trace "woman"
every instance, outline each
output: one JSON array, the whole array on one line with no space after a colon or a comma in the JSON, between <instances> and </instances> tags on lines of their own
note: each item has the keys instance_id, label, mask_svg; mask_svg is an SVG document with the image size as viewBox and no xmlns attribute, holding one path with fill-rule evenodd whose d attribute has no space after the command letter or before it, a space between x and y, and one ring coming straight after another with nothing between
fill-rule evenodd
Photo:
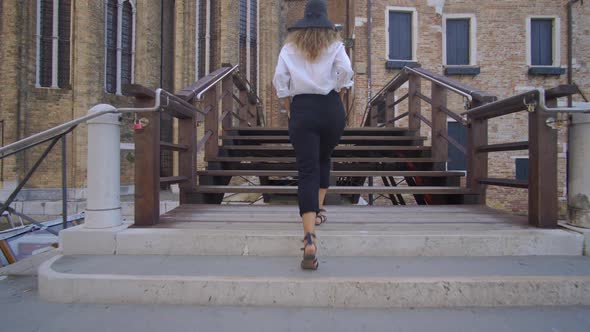
<instances>
[{"instance_id":1,"label":"woman","mask_svg":"<svg viewBox=\"0 0 590 332\"><path fill-rule=\"evenodd\" d=\"M290 27L286 43L280 53L273 82L278 95L289 115L289 138L295 150L299 181L298 194L300 216L303 218L304 242L302 268L314 270L318 268L315 226L327 221L323 204L329 186L330 174L330 158L333 150L339 142L345 126L345 112L339 93L342 88L351 88L353 73L350 60L347 55L333 23L328 19L325 0L309 0L306 6L305 17Z\"/></svg>"}]
</instances>

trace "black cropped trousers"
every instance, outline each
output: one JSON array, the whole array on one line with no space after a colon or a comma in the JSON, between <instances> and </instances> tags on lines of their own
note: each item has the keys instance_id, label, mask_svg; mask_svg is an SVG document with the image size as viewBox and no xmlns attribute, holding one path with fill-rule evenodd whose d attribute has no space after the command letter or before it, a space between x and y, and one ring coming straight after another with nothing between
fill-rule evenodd
<instances>
[{"instance_id":1,"label":"black cropped trousers","mask_svg":"<svg viewBox=\"0 0 590 332\"><path fill-rule=\"evenodd\" d=\"M303 94L295 96L291 102L291 113L289 121L289 139L295 150L298 173L298 198L300 215L310 212L319 212L318 192L320 188L327 189L330 184L331 156L334 149L339 143L345 127L345 111L340 96L335 90L326 95L312 94Z\"/></svg>"}]
</instances>

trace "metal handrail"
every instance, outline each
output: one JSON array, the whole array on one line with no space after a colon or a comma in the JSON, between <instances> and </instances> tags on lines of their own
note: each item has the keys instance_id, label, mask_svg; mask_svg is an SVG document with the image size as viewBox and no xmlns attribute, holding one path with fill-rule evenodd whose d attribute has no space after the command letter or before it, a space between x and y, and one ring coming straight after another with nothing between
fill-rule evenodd
<instances>
[{"instance_id":1,"label":"metal handrail","mask_svg":"<svg viewBox=\"0 0 590 332\"><path fill-rule=\"evenodd\" d=\"M153 107L143 108L111 108L89 114L54 127L5 146L0 147L0 159L4 158L14 153L44 142L61 135L82 123L83 123L106 114L131 113L154 112L158 111L162 106L161 102L163 94L167 95L167 105L169 101L169 97L174 95L160 88L155 91L155 102Z\"/></svg>"},{"instance_id":2,"label":"metal handrail","mask_svg":"<svg viewBox=\"0 0 590 332\"><path fill-rule=\"evenodd\" d=\"M468 99L470 103L473 101L473 96L469 93L464 92L448 84L441 81L430 76L415 70L413 68L407 67L403 67L403 71L412 73L418 75L422 77L446 88L454 92L463 96ZM473 91L470 92L473 93Z\"/></svg>"},{"instance_id":3,"label":"metal handrail","mask_svg":"<svg viewBox=\"0 0 590 332\"><path fill-rule=\"evenodd\" d=\"M541 88L537 88L511 97L490 103L474 108L461 114L468 117L473 117L473 114L479 113L483 110L491 110L497 107L504 107L507 102L511 103L510 105L514 110L509 113L512 113L523 110L530 106L538 107L541 111L550 112L582 113L590 113L590 106L582 107L548 107L546 104L546 96L545 89ZM520 106L520 100L522 100L522 104Z\"/></svg>"},{"instance_id":4,"label":"metal handrail","mask_svg":"<svg viewBox=\"0 0 590 332\"><path fill-rule=\"evenodd\" d=\"M538 106L542 111L549 112L555 112L576 113L590 113L590 106L582 107L548 107L546 104L545 89L539 88L535 90L539 92L538 99Z\"/></svg>"},{"instance_id":5,"label":"metal handrail","mask_svg":"<svg viewBox=\"0 0 590 332\"><path fill-rule=\"evenodd\" d=\"M219 78L212 82L197 94L196 99L198 100L202 100L202 97L207 91L218 83L226 77L231 73L233 73L239 66L240 65L236 65L233 67L228 71L219 77Z\"/></svg>"}]
</instances>

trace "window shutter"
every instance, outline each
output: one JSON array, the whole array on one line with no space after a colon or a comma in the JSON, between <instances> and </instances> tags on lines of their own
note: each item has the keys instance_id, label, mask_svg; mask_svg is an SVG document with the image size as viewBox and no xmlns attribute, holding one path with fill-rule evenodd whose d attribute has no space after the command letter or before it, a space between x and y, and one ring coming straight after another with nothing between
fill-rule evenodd
<instances>
[{"instance_id":1,"label":"window shutter","mask_svg":"<svg viewBox=\"0 0 590 332\"><path fill-rule=\"evenodd\" d=\"M446 27L447 53L447 65L470 65L470 19L451 19L447 21Z\"/></svg>"},{"instance_id":2,"label":"window shutter","mask_svg":"<svg viewBox=\"0 0 590 332\"><path fill-rule=\"evenodd\" d=\"M41 87L52 87L52 74L53 52L53 0L41 0L41 16L39 22L41 26L41 32L39 68L39 83Z\"/></svg>"},{"instance_id":3,"label":"window shutter","mask_svg":"<svg viewBox=\"0 0 590 332\"><path fill-rule=\"evenodd\" d=\"M109 0L107 5L106 42L106 91L110 93L116 93L117 58L117 22L118 18L117 5L117 0Z\"/></svg>"},{"instance_id":4,"label":"window shutter","mask_svg":"<svg viewBox=\"0 0 590 332\"><path fill-rule=\"evenodd\" d=\"M258 21L257 0L251 0L250 17L251 17L250 22L250 76L249 80L253 88L257 86L257 79L258 65L257 61L258 53Z\"/></svg>"},{"instance_id":5,"label":"window shutter","mask_svg":"<svg viewBox=\"0 0 590 332\"><path fill-rule=\"evenodd\" d=\"M59 35L58 54L58 86L61 88L69 87L70 83L70 41L71 19L71 0L59 0L59 30L58 37Z\"/></svg>"},{"instance_id":6,"label":"window shutter","mask_svg":"<svg viewBox=\"0 0 590 332\"><path fill-rule=\"evenodd\" d=\"M247 0L239 0L239 62L242 72L246 74L247 54L247 28L248 30L247 21L247 13L248 15L247 6Z\"/></svg>"},{"instance_id":7,"label":"window shutter","mask_svg":"<svg viewBox=\"0 0 590 332\"><path fill-rule=\"evenodd\" d=\"M553 65L553 19L531 19L531 64L539 66L549 66Z\"/></svg>"},{"instance_id":8,"label":"window shutter","mask_svg":"<svg viewBox=\"0 0 590 332\"><path fill-rule=\"evenodd\" d=\"M466 170L466 156L452 144L448 144L448 156L450 161L448 162L447 167L448 170ZM460 123L456 122L448 122L448 135L462 145L466 147L467 137L467 131L465 126Z\"/></svg>"},{"instance_id":9,"label":"window shutter","mask_svg":"<svg viewBox=\"0 0 590 332\"><path fill-rule=\"evenodd\" d=\"M529 159L527 158L516 158L515 161L516 175L516 179L519 180L528 180L529 174Z\"/></svg>"},{"instance_id":10,"label":"window shutter","mask_svg":"<svg viewBox=\"0 0 590 332\"><path fill-rule=\"evenodd\" d=\"M389 58L393 60L412 60L412 13L406 12L397 12L391 11L389 14Z\"/></svg>"},{"instance_id":11,"label":"window shutter","mask_svg":"<svg viewBox=\"0 0 590 332\"><path fill-rule=\"evenodd\" d=\"M206 39L207 19L206 12L207 14L206 1L204 0L199 0L198 27L199 34L198 37L199 48L198 61L198 67L199 78L205 76L206 68L205 69L206 61Z\"/></svg>"},{"instance_id":12,"label":"window shutter","mask_svg":"<svg viewBox=\"0 0 590 332\"><path fill-rule=\"evenodd\" d=\"M133 11L132 6L129 1L125 1L123 5L122 27L122 32L121 36L122 40L122 46L121 77L121 85L131 84L132 80L132 65L133 21Z\"/></svg>"}]
</instances>

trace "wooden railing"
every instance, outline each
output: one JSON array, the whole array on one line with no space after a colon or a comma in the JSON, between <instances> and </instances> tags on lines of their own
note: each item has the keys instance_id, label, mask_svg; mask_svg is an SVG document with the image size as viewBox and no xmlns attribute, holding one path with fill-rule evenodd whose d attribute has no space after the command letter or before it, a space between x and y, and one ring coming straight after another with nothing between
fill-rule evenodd
<instances>
[{"instance_id":1,"label":"wooden railing","mask_svg":"<svg viewBox=\"0 0 590 332\"><path fill-rule=\"evenodd\" d=\"M558 98L569 96L577 93L574 86L560 86L551 90L547 90L543 97L537 90L521 94L475 108L463 113L468 119L473 135L469 137L470 151L473 160L468 169L468 184L471 190L480 194L480 200L485 204L485 189L488 185L521 188L528 188L528 215L530 224L542 228L552 228L557 227L558 215L558 193L557 180L558 168L557 164L558 146L557 131L549 125L550 119L557 114L548 112L538 107L541 98L545 98L544 102L549 107L556 107ZM529 177L527 182L513 179L497 179L488 177L488 153L493 152L528 150L529 154ZM528 111L528 141L510 142L499 144L488 144L488 120L523 111Z\"/></svg>"},{"instance_id":2,"label":"wooden railing","mask_svg":"<svg viewBox=\"0 0 590 332\"><path fill-rule=\"evenodd\" d=\"M448 159L448 144L453 145L466 156L467 179L466 185L472 195L470 202L478 204L486 204L486 187L490 185L523 188L529 188L529 221L531 225L544 228L556 227L558 218L557 175L557 131L547 126L551 113L537 107L541 96L538 91L529 92L499 101L493 96L477 89L421 68L413 69L405 68L380 91L369 103L364 121L364 126L395 126L395 123L407 117L409 129L420 133L422 122L430 128L432 140L432 156L435 162L434 170L440 170ZM529 181L522 181L511 179L494 179L488 177L488 154L492 152L526 150L529 149ZM528 128L530 140L523 142L510 142L499 144L488 144L488 120L494 118L526 110L529 111ZM556 107L558 98L578 93L575 86L561 86L547 91L544 96L547 107ZM448 135L447 118L451 118L464 125L467 130L467 143L465 147ZM448 91L465 97L465 107L469 111L448 109L447 96ZM396 116L393 109L407 99L408 110ZM426 117L421 113L422 102L430 104L431 118ZM429 95L422 93L422 80L431 81L431 90ZM408 81L408 92L398 97L395 93ZM385 120L379 124L378 119Z\"/></svg>"},{"instance_id":3,"label":"wooden railing","mask_svg":"<svg viewBox=\"0 0 590 332\"><path fill-rule=\"evenodd\" d=\"M448 92L457 94L464 98L467 107L480 105L494 101L495 97L477 89L421 68L406 68L391 81L369 102L368 110L364 122L364 126L381 126L392 127L401 120L407 117L409 129L419 134L423 123L430 129L432 140L432 157L439 168L448 160L448 144L452 144L460 151L467 154L469 149L448 136L447 119L449 117L466 126L466 120L458 114L465 110L450 110L447 101ZM396 106L407 100L408 110L396 116L394 111ZM431 115L429 120L422 112L422 101L430 105ZM430 93L422 93L422 80L430 81L431 85ZM407 82L408 92L398 97L397 93ZM385 122L379 123L379 118L384 118Z\"/></svg>"},{"instance_id":4,"label":"wooden railing","mask_svg":"<svg viewBox=\"0 0 590 332\"><path fill-rule=\"evenodd\" d=\"M197 154L203 150L205 162L218 157L219 147L219 139L225 131L230 130L236 125L241 127L264 125L264 118L260 102L250 85L240 74L237 67L226 66L215 71L182 90L174 96L168 96L162 103L161 111L167 113L178 120L177 142L160 142L160 112L140 113L136 121L135 140L135 226L150 226L158 223L160 214L160 184L179 184L180 192L180 204L195 203L197 184L196 178ZM135 97L135 107L148 107L154 104L155 91L139 85L130 85L125 87L125 94ZM178 152L178 175L171 177L160 177L160 150L169 150ZM205 132L201 137L197 137L197 127L202 124Z\"/></svg>"}]
</instances>

